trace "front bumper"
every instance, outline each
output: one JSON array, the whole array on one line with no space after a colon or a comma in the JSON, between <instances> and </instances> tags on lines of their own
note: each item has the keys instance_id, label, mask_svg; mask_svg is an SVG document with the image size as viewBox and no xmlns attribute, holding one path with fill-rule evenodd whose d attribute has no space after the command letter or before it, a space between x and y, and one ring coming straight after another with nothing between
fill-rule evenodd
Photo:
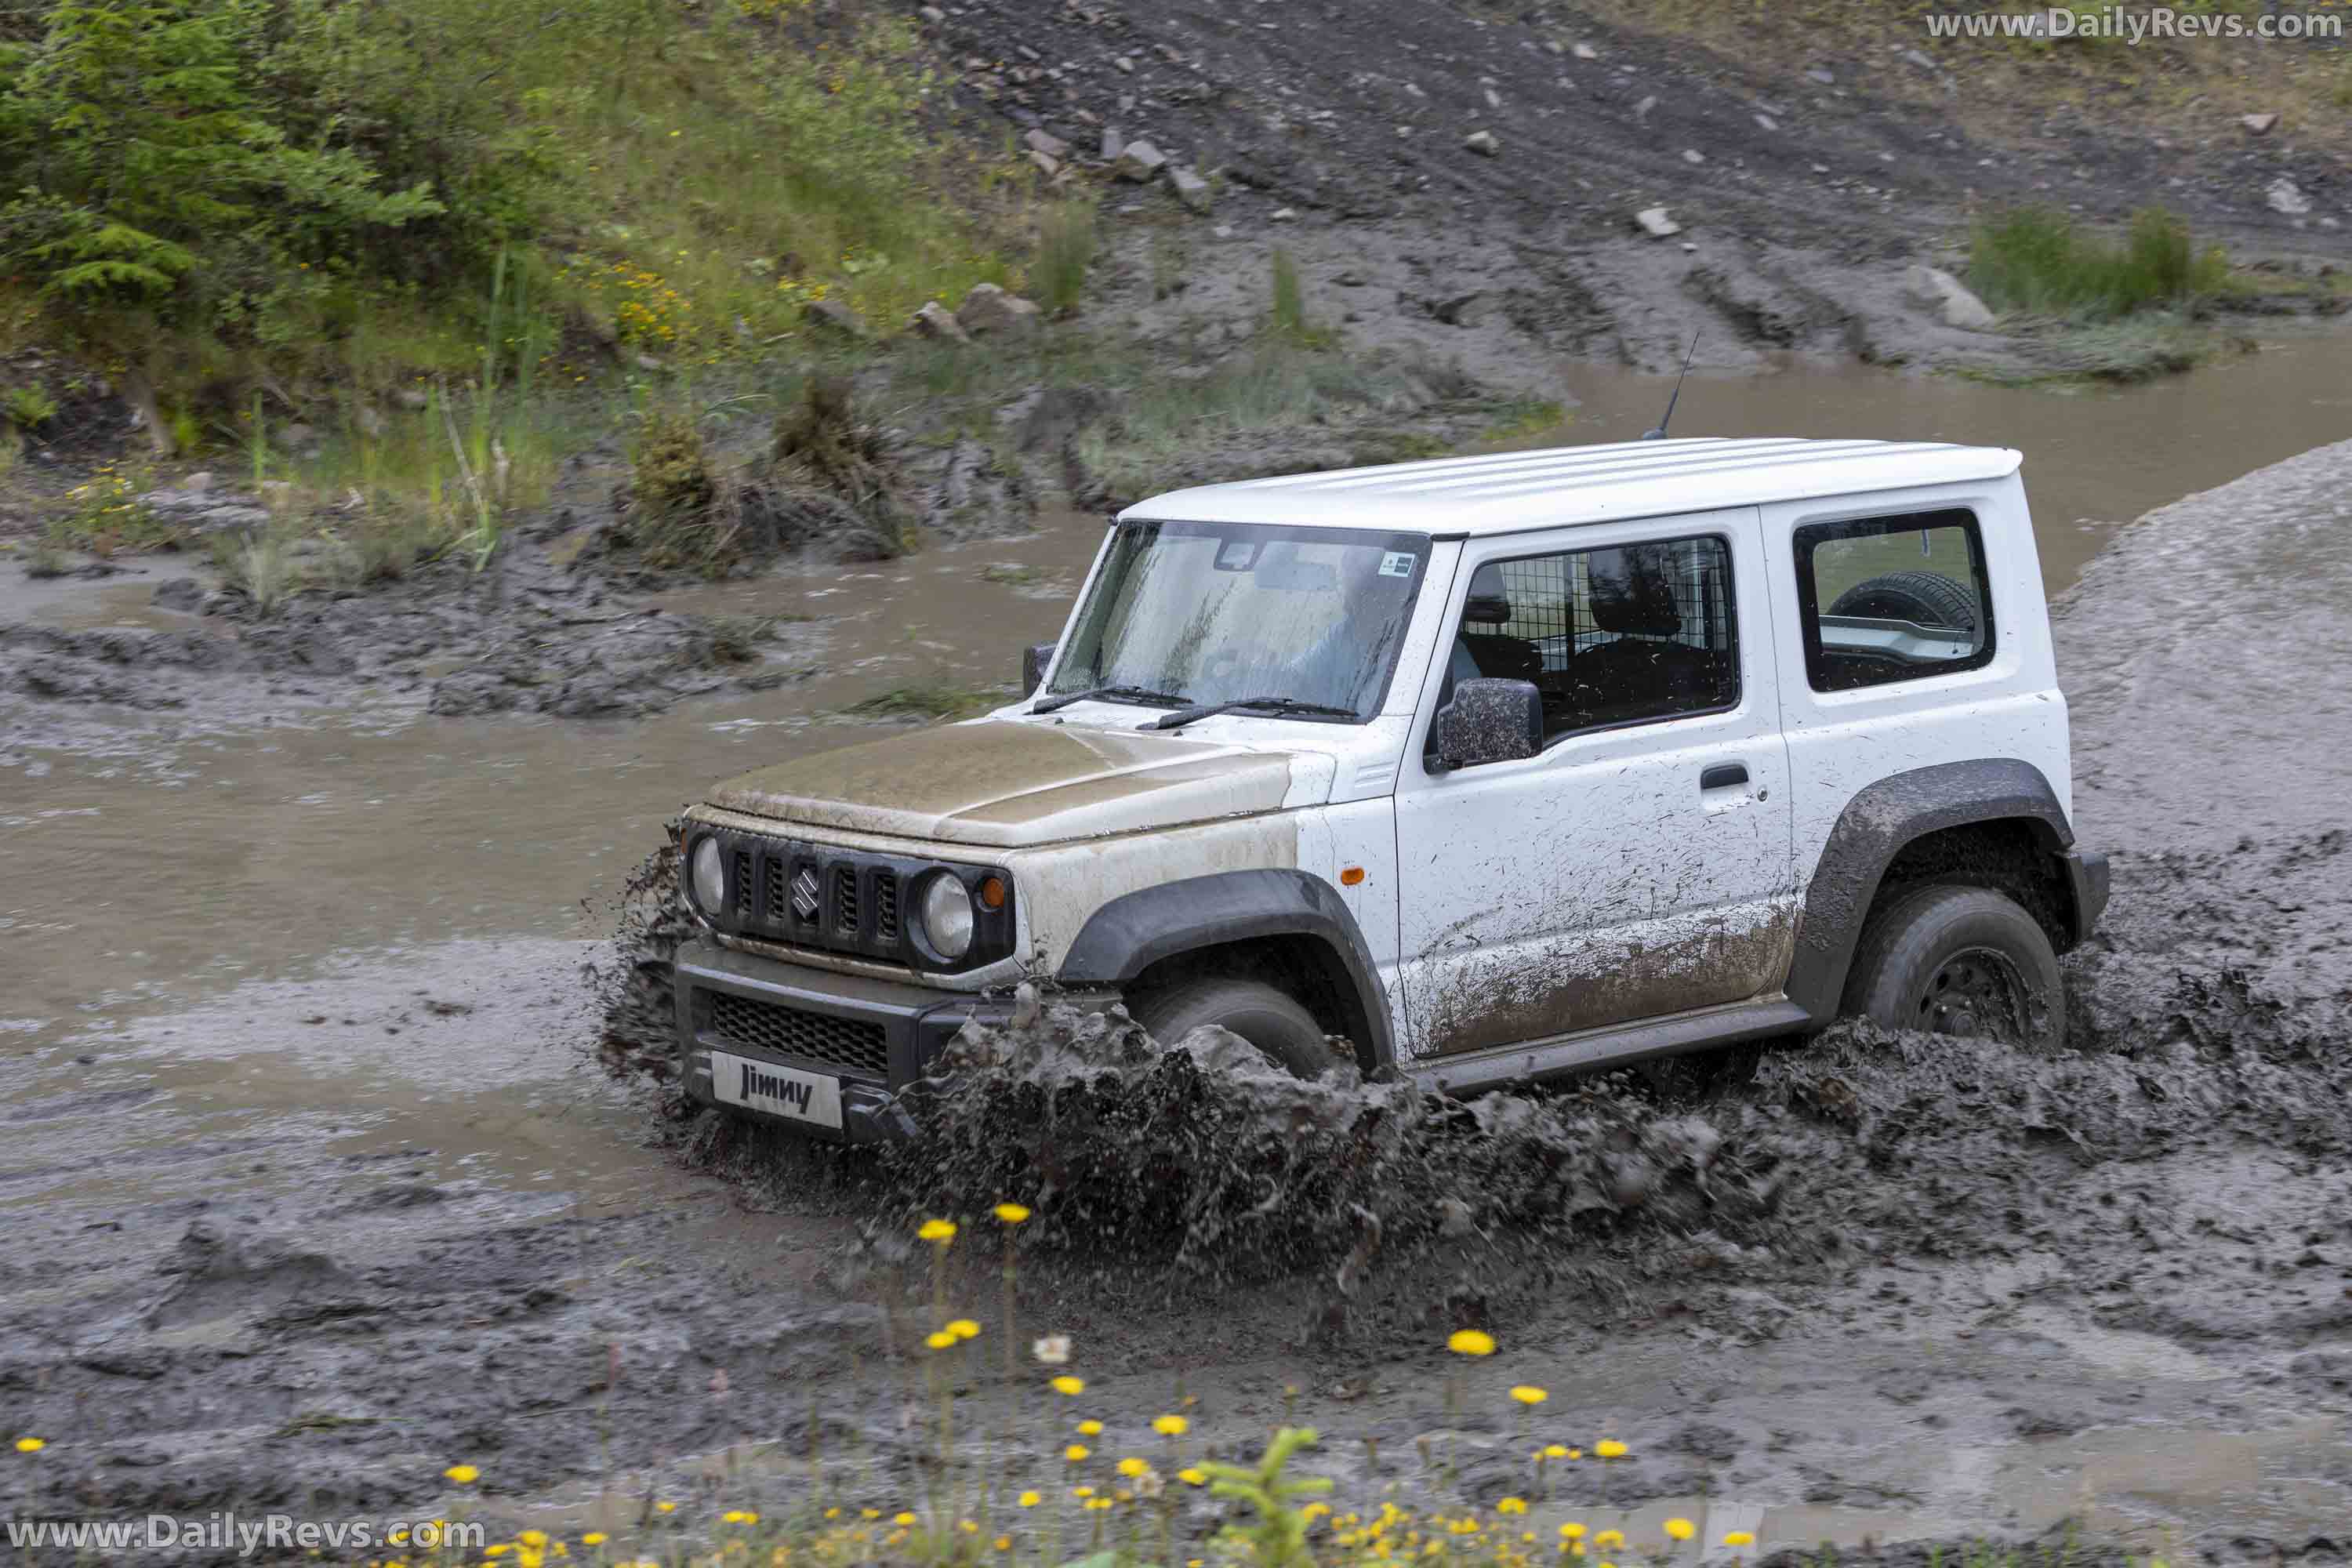
<instances>
[{"instance_id":1,"label":"front bumper","mask_svg":"<svg viewBox=\"0 0 2352 1568\"><path fill-rule=\"evenodd\" d=\"M929 1064L967 1021L999 1022L1010 1016L1013 1002L827 971L727 949L705 937L680 946L675 964L677 1013L685 1088L699 1102L721 1105L713 1071L713 1052L838 1080L841 1118L839 1129L751 1108L730 1106L816 1138L856 1144L912 1131L897 1095L928 1074Z\"/></svg>"}]
</instances>

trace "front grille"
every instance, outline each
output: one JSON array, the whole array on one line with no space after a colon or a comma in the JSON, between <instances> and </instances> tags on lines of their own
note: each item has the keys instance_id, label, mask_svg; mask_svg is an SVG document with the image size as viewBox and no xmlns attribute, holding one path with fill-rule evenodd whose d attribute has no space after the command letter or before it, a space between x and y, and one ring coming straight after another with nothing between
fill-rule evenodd
<instances>
[{"instance_id":1,"label":"front grille","mask_svg":"<svg viewBox=\"0 0 2352 1568\"><path fill-rule=\"evenodd\" d=\"M898 881L896 876L887 870L877 870L875 879L875 936L879 942L894 945L898 939Z\"/></svg>"},{"instance_id":2,"label":"front grille","mask_svg":"<svg viewBox=\"0 0 2352 1568\"><path fill-rule=\"evenodd\" d=\"M738 913L747 915L751 911L753 883L751 874L751 857L748 851L739 850L734 854L735 895L734 903Z\"/></svg>"},{"instance_id":3,"label":"front grille","mask_svg":"<svg viewBox=\"0 0 2352 1568\"><path fill-rule=\"evenodd\" d=\"M764 857L765 915L770 922L780 923L785 921L789 895L783 860L774 856Z\"/></svg>"},{"instance_id":4,"label":"front grille","mask_svg":"<svg viewBox=\"0 0 2352 1568\"><path fill-rule=\"evenodd\" d=\"M887 1080L890 1075L887 1039L883 1026L793 1008L721 992L709 992L710 1032L722 1039L811 1060L834 1068Z\"/></svg>"},{"instance_id":5,"label":"front grille","mask_svg":"<svg viewBox=\"0 0 2352 1568\"><path fill-rule=\"evenodd\" d=\"M860 931L857 871L853 868L845 866L835 868L834 877L835 897L835 928L837 934L853 940Z\"/></svg>"}]
</instances>

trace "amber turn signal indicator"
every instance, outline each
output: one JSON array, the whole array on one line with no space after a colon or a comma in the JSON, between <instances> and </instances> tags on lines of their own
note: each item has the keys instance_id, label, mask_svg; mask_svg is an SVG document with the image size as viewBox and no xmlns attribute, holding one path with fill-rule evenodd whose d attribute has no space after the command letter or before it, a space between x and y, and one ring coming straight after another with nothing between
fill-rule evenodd
<instances>
[{"instance_id":1,"label":"amber turn signal indicator","mask_svg":"<svg viewBox=\"0 0 2352 1568\"><path fill-rule=\"evenodd\" d=\"M1341 868L1340 879L1343 885L1353 887L1360 884L1365 880L1366 875L1365 869L1360 866L1348 866Z\"/></svg>"},{"instance_id":2,"label":"amber turn signal indicator","mask_svg":"<svg viewBox=\"0 0 2352 1568\"><path fill-rule=\"evenodd\" d=\"M1004 904L1006 893L1005 884L1000 877L990 876L983 879L979 886L979 901L983 908L992 910L1001 910Z\"/></svg>"}]
</instances>

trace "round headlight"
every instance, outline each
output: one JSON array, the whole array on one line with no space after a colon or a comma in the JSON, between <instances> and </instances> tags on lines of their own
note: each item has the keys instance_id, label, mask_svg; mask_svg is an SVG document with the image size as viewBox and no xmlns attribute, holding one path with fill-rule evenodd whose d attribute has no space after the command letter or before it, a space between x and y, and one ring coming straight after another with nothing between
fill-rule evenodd
<instances>
[{"instance_id":1,"label":"round headlight","mask_svg":"<svg viewBox=\"0 0 2352 1568\"><path fill-rule=\"evenodd\" d=\"M933 951L950 960L961 959L971 948L974 925L974 910L970 894L955 873L942 871L932 874L923 888L919 902L924 934Z\"/></svg>"},{"instance_id":2,"label":"round headlight","mask_svg":"<svg viewBox=\"0 0 2352 1568\"><path fill-rule=\"evenodd\" d=\"M690 894L697 907L706 915L716 914L723 908L724 880L721 854L716 837L707 836L698 842L691 855Z\"/></svg>"}]
</instances>

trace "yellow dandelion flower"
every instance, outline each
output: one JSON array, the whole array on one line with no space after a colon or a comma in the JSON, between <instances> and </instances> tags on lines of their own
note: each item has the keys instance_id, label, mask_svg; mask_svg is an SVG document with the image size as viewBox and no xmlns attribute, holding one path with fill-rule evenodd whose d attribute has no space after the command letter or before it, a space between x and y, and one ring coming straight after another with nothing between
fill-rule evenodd
<instances>
[{"instance_id":1,"label":"yellow dandelion flower","mask_svg":"<svg viewBox=\"0 0 2352 1568\"><path fill-rule=\"evenodd\" d=\"M1118 1460L1116 1468L1120 1475L1131 1479L1140 1478L1150 1470L1148 1462L1139 1458L1127 1457Z\"/></svg>"},{"instance_id":2,"label":"yellow dandelion flower","mask_svg":"<svg viewBox=\"0 0 2352 1568\"><path fill-rule=\"evenodd\" d=\"M1159 1416L1152 1423L1153 1429L1163 1436L1182 1436L1189 1429L1189 1420L1181 1415L1169 1414Z\"/></svg>"},{"instance_id":3,"label":"yellow dandelion flower","mask_svg":"<svg viewBox=\"0 0 2352 1568\"><path fill-rule=\"evenodd\" d=\"M15 1440L16 1450L21 1453L29 1454L39 1452L47 1447L46 1440L38 1437L24 1436ZM469 1473L464 1479L472 1479ZM457 1479L452 1470L452 1479Z\"/></svg>"},{"instance_id":4,"label":"yellow dandelion flower","mask_svg":"<svg viewBox=\"0 0 2352 1568\"><path fill-rule=\"evenodd\" d=\"M977 1337L981 1331L981 1326L974 1321L967 1319L957 1319L950 1321L944 1325L944 1331L958 1340L968 1340Z\"/></svg>"},{"instance_id":5,"label":"yellow dandelion flower","mask_svg":"<svg viewBox=\"0 0 2352 1568\"><path fill-rule=\"evenodd\" d=\"M969 1519L959 1520L957 1528L961 1531L967 1534L978 1534L980 1527L977 1522Z\"/></svg>"},{"instance_id":6,"label":"yellow dandelion flower","mask_svg":"<svg viewBox=\"0 0 2352 1568\"><path fill-rule=\"evenodd\" d=\"M1084 1392L1086 1385L1084 1380L1075 1375L1064 1374L1052 1378L1050 1385L1055 1391L1066 1395L1076 1395Z\"/></svg>"},{"instance_id":7,"label":"yellow dandelion flower","mask_svg":"<svg viewBox=\"0 0 2352 1568\"><path fill-rule=\"evenodd\" d=\"M485 1556L494 1558L512 1550L512 1543L501 1542L489 1545L485 1548Z\"/></svg>"},{"instance_id":8,"label":"yellow dandelion flower","mask_svg":"<svg viewBox=\"0 0 2352 1568\"><path fill-rule=\"evenodd\" d=\"M1491 1334L1476 1330L1460 1330L1452 1334L1447 1342L1447 1348L1454 1353L1475 1357L1481 1357L1492 1354L1497 1346Z\"/></svg>"},{"instance_id":9,"label":"yellow dandelion flower","mask_svg":"<svg viewBox=\"0 0 2352 1568\"><path fill-rule=\"evenodd\" d=\"M1664 1521L1662 1528L1670 1538L1677 1542L1688 1542L1696 1533L1696 1526L1689 1519L1675 1516Z\"/></svg>"},{"instance_id":10,"label":"yellow dandelion flower","mask_svg":"<svg viewBox=\"0 0 2352 1568\"><path fill-rule=\"evenodd\" d=\"M591 1531L583 1535L582 1540L583 1546L595 1546L603 1544L608 1538L605 1532Z\"/></svg>"},{"instance_id":11,"label":"yellow dandelion flower","mask_svg":"<svg viewBox=\"0 0 2352 1568\"><path fill-rule=\"evenodd\" d=\"M927 1345L935 1352L951 1348L960 1342L958 1336L949 1331L943 1330L929 1334L926 1341Z\"/></svg>"},{"instance_id":12,"label":"yellow dandelion flower","mask_svg":"<svg viewBox=\"0 0 2352 1568\"><path fill-rule=\"evenodd\" d=\"M527 1529L517 1533L516 1540L520 1545L535 1549L544 1548L548 1542L548 1538L543 1531L534 1529Z\"/></svg>"},{"instance_id":13,"label":"yellow dandelion flower","mask_svg":"<svg viewBox=\"0 0 2352 1568\"><path fill-rule=\"evenodd\" d=\"M1722 1544L1727 1547L1745 1547L1754 1545L1757 1538L1753 1532L1743 1531L1735 1531L1727 1533L1722 1540Z\"/></svg>"},{"instance_id":14,"label":"yellow dandelion flower","mask_svg":"<svg viewBox=\"0 0 2352 1568\"><path fill-rule=\"evenodd\" d=\"M1547 1390L1538 1386L1522 1384L1513 1386L1510 1390L1510 1396L1517 1402L1531 1407L1545 1402L1549 1397Z\"/></svg>"},{"instance_id":15,"label":"yellow dandelion flower","mask_svg":"<svg viewBox=\"0 0 2352 1568\"><path fill-rule=\"evenodd\" d=\"M721 1522L729 1524L740 1525L749 1523L754 1516L744 1510L736 1510L724 1512L721 1517Z\"/></svg>"},{"instance_id":16,"label":"yellow dandelion flower","mask_svg":"<svg viewBox=\"0 0 2352 1568\"><path fill-rule=\"evenodd\" d=\"M1011 1551L1013 1544L1010 1536L1000 1535L992 1542L993 1550L1002 1552Z\"/></svg>"},{"instance_id":17,"label":"yellow dandelion flower","mask_svg":"<svg viewBox=\"0 0 2352 1568\"><path fill-rule=\"evenodd\" d=\"M909 1511L906 1511L894 1516L892 1521L896 1525L902 1527L911 1527L918 1522L917 1516Z\"/></svg>"},{"instance_id":18,"label":"yellow dandelion flower","mask_svg":"<svg viewBox=\"0 0 2352 1568\"><path fill-rule=\"evenodd\" d=\"M1087 1419L1078 1423L1077 1429L1082 1436L1099 1436L1105 1428L1099 1420Z\"/></svg>"},{"instance_id":19,"label":"yellow dandelion flower","mask_svg":"<svg viewBox=\"0 0 2352 1568\"><path fill-rule=\"evenodd\" d=\"M1625 1539L1622 1531L1612 1529L1598 1532L1591 1539L1591 1544L1597 1549L1606 1549L1624 1546Z\"/></svg>"},{"instance_id":20,"label":"yellow dandelion flower","mask_svg":"<svg viewBox=\"0 0 2352 1568\"><path fill-rule=\"evenodd\" d=\"M1571 1542L1580 1540L1586 1534L1586 1528L1581 1522L1569 1521L1561 1524L1559 1528L1559 1533L1563 1540Z\"/></svg>"},{"instance_id":21,"label":"yellow dandelion flower","mask_svg":"<svg viewBox=\"0 0 2352 1568\"><path fill-rule=\"evenodd\" d=\"M1082 1485L1072 1489L1071 1495L1075 1498L1081 1500L1091 1499L1095 1494L1096 1489L1088 1485Z\"/></svg>"},{"instance_id":22,"label":"yellow dandelion flower","mask_svg":"<svg viewBox=\"0 0 2352 1568\"><path fill-rule=\"evenodd\" d=\"M657 1500L655 1505L657 1511L667 1514L675 1511L677 1505L675 1501L666 1500Z\"/></svg>"},{"instance_id":23,"label":"yellow dandelion flower","mask_svg":"<svg viewBox=\"0 0 2352 1568\"><path fill-rule=\"evenodd\" d=\"M1018 1506L1025 1509L1036 1506L1041 1500L1041 1494L1034 1490L1025 1490L1019 1495L1017 1501Z\"/></svg>"},{"instance_id":24,"label":"yellow dandelion flower","mask_svg":"<svg viewBox=\"0 0 2352 1568\"><path fill-rule=\"evenodd\" d=\"M471 1484L477 1480L480 1473L478 1468L469 1464L458 1464L448 1468L443 1473L446 1479L459 1485ZM38 1439L28 1439L19 1441L18 1447L23 1450L27 1440L38 1445Z\"/></svg>"},{"instance_id":25,"label":"yellow dandelion flower","mask_svg":"<svg viewBox=\"0 0 2352 1568\"><path fill-rule=\"evenodd\" d=\"M1557 1444L1550 1444L1544 1447L1540 1451L1543 1458L1549 1459L1565 1459L1574 1456L1574 1451L1562 1445Z\"/></svg>"},{"instance_id":26,"label":"yellow dandelion flower","mask_svg":"<svg viewBox=\"0 0 2352 1568\"><path fill-rule=\"evenodd\" d=\"M995 1217L1007 1226L1020 1225L1031 1217L1032 1211L1024 1205L1013 1203L1003 1203L996 1205L993 1211Z\"/></svg>"},{"instance_id":27,"label":"yellow dandelion flower","mask_svg":"<svg viewBox=\"0 0 2352 1568\"><path fill-rule=\"evenodd\" d=\"M1524 1515L1528 1510L1528 1504L1525 1500L1514 1496L1501 1499L1496 1505L1498 1512L1509 1515Z\"/></svg>"},{"instance_id":28,"label":"yellow dandelion flower","mask_svg":"<svg viewBox=\"0 0 2352 1568\"><path fill-rule=\"evenodd\" d=\"M1204 1471L1195 1467L1188 1467L1177 1472L1178 1479L1189 1486L1199 1487L1207 1484L1209 1478Z\"/></svg>"},{"instance_id":29,"label":"yellow dandelion flower","mask_svg":"<svg viewBox=\"0 0 2352 1568\"><path fill-rule=\"evenodd\" d=\"M918 1230L919 1239L940 1245L950 1243L957 1233L957 1226L953 1221L934 1218L925 1221Z\"/></svg>"},{"instance_id":30,"label":"yellow dandelion flower","mask_svg":"<svg viewBox=\"0 0 2352 1568\"><path fill-rule=\"evenodd\" d=\"M1064 1451L1064 1456L1066 1461L1073 1463L1081 1462L1089 1457L1090 1451L1085 1445L1071 1444Z\"/></svg>"}]
</instances>

